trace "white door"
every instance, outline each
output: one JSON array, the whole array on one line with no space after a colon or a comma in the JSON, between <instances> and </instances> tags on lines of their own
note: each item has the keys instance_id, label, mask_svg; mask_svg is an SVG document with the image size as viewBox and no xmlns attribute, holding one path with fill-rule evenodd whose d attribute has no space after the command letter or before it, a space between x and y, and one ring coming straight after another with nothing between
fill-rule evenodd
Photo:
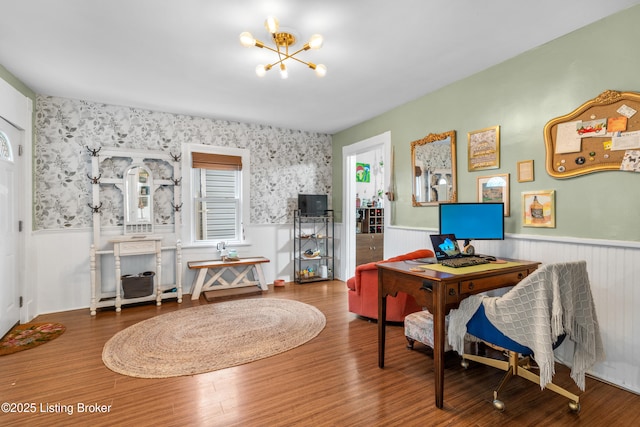
<instances>
[{"instance_id":1,"label":"white door","mask_svg":"<svg viewBox=\"0 0 640 427\"><path fill-rule=\"evenodd\" d=\"M20 165L18 151L22 135L20 131L0 117L0 336L4 335L15 324L19 321L20 313L20 288L19 265L20 243L18 226L20 202L19 182L18 178Z\"/></svg>"}]
</instances>

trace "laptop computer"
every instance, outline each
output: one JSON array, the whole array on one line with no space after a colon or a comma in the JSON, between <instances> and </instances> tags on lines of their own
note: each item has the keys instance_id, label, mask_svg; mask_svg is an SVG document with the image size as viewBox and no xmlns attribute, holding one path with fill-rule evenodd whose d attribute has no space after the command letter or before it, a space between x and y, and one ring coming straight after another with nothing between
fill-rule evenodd
<instances>
[{"instance_id":1,"label":"laptop computer","mask_svg":"<svg viewBox=\"0 0 640 427\"><path fill-rule=\"evenodd\" d=\"M423 264L442 264L451 267L462 267L488 263L489 261L477 256L470 256L463 253L460 249L456 238L454 234L444 234L440 235L430 235L431 240L435 257L429 258L425 258L413 260L413 262Z\"/></svg>"},{"instance_id":2,"label":"laptop computer","mask_svg":"<svg viewBox=\"0 0 640 427\"><path fill-rule=\"evenodd\" d=\"M454 234L444 234L440 235L430 235L430 237L437 262L448 267L452 267L457 268L489 263L489 261L480 256L470 256L461 252L456 238Z\"/></svg>"},{"instance_id":3,"label":"laptop computer","mask_svg":"<svg viewBox=\"0 0 640 427\"><path fill-rule=\"evenodd\" d=\"M436 260L439 262L446 259L459 258L464 256L461 252L456 238L454 234L444 234L440 235L430 235L430 237L435 255Z\"/></svg>"},{"instance_id":4,"label":"laptop computer","mask_svg":"<svg viewBox=\"0 0 640 427\"><path fill-rule=\"evenodd\" d=\"M457 240L454 234L444 234L442 235L430 235L431 240L435 257L425 258L415 260L416 263L427 264L436 264L443 260L453 258L458 258L464 256L461 252L458 245Z\"/></svg>"}]
</instances>

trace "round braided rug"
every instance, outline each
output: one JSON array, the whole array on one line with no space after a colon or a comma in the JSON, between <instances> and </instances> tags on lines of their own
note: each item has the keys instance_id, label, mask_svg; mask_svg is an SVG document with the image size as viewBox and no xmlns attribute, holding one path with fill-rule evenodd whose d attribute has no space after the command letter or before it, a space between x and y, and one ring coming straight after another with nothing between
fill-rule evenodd
<instances>
[{"instance_id":1,"label":"round braided rug","mask_svg":"<svg viewBox=\"0 0 640 427\"><path fill-rule=\"evenodd\" d=\"M113 371L125 375L142 378L163 378L203 373L243 364L281 353L306 343L322 331L326 323L325 315L315 307L298 301L272 298L258 298L224 302L184 309L154 317L131 326L117 333L104 346L102 357L104 364Z\"/></svg>"}]
</instances>

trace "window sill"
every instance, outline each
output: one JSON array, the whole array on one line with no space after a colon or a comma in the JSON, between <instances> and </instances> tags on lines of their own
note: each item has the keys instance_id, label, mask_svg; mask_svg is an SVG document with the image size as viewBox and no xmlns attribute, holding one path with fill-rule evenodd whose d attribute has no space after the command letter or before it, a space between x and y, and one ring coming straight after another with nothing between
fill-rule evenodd
<instances>
[{"instance_id":1,"label":"window sill","mask_svg":"<svg viewBox=\"0 0 640 427\"><path fill-rule=\"evenodd\" d=\"M183 242L182 249L213 249L217 250L217 243L207 242L188 242L190 243ZM227 248L231 247L234 248L243 247L247 247L251 246L251 242L246 241L242 242L237 242L239 243L231 242L226 243Z\"/></svg>"}]
</instances>

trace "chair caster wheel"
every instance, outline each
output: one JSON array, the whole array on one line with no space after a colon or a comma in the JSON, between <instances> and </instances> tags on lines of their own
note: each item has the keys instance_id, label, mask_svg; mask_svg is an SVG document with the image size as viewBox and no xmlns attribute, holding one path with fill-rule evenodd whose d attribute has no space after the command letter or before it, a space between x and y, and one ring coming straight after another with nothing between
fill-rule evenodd
<instances>
[{"instance_id":1,"label":"chair caster wheel","mask_svg":"<svg viewBox=\"0 0 640 427\"><path fill-rule=\"evenodd\" d=\"M468 369L469 365L469 363L466 359L462 359L461 364L461 365L464 369Z\"/></svg>"},{"instance_id":2,"label":"chair caster wheel","mask_svg":"<svg viewBox=\"0 0 640 427\"><path fill-rule=\"evenodd\" d=\"M570 401L569 404L569 406L570 410L576 413L579 413L581 408L579 402Z\"/></svg>"},{"instance_id":3,"label":"chair caster wheel","mask_svg":"<svg viewBox=\"0 0 640 427\"><path fill-rule=\"evenodd\" d=\"M502 400L495 399L494 401L493 399L493 405L495 409L501 411L501 412L504 411L505 407L504 402L500 401Z\"/></svg>"}]
</instances>

